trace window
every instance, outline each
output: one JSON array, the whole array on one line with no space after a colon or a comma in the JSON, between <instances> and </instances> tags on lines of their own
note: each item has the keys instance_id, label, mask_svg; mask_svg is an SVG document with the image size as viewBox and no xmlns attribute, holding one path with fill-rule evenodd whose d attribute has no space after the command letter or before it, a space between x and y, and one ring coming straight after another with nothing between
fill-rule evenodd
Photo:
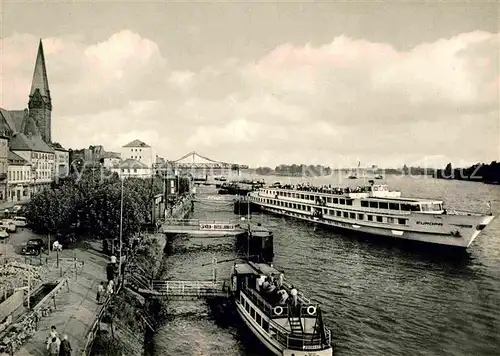
<instances>
[{"instance_id":1,"label":"window","mask_svg":"<svg viewBox=\"0 0 500 356\"><path fill-rule=\"evenodd\" d=\"M364 220L364 214L358 214L358 219L360 220Z\"/></svg>"},{"instance_id":2,"label":"window","mask_svg":"<svg viewBox=\"0 0 500 356\"><path fill-rule=\"evenodd\" d=\"M329 215L332 215L332 217L335 213L335 211L333 210L329 210Z\"/></svg>"},{"instance_id":3,"label":"window","mask_svg":"<svg viewBox=\"0 0 500 356\"><path fill-rule=\"evenodd\" d=\"M354 213L350 213L350 217L351 219L355 219L356 218L356 214Z\"/></svg>"},{"instance_id":4,"label":"window","mask_svg":"<svg viewBox=\"0 0 500 356\"><path fill-rule=\"evenodd\" d=\"M367 220L369 221L373 221L373 215L367 215Z\"/></svg>"},{"instance_id":5,"label":"window","mask_svg":"<svg viewBox=\"0 0 500 356\"><path fill-rule=\"evenodd\" d=\"M388 209L388 203L384 202L379 202L379 208L382 209Z\"/></svg>"},{"instance_id":6,"label":"window","mask_svg":"<svg viewBox=\"0 0 500 356\"><path fill-rule=\"evenodd\" d=\"M398 219L398 224L402 225L406 225L406 221L408 220L401 218Z\"/></svg>"},{"instance_id":7,"label":"window","mask_svg":"<svg viewBox=\"0 0 500 356\"><path fill-rule=\"evenodd\" d=\"M255 319L256 313L255 314L255 309L252 308L250 311L251 317Z\"/></svg>"},{"instance_id":8,"label":"window","mask_svg":"<svg viewBox=\"0 0 500 356\"><path fill-rule=\"evenodd\" d=\"M269 329L269 325L268 321L267 321L263 319L262 320L262 325L263 329L267 332Z\"/></svg>"},{"instance_id":9,"label":"window","mask_svg":"<svg viewBox=\"0 0 500 356\"><path fill-rule=\"evenodd\" d=\"M397 203L389 203L389 209L394 210L399 210L399 204Z\"/></svg>"},{"instance_id":10,"label":"window","mask_svg":"<svg viewBox=\"0 0 500 356\"><path fill-rule=\"evenodd\" d=\"M376 221L379 222L383 222L383 217L381 216L376 216Z\"/></svg>"},{"instance_id":11,"label":"window","mask_svg":"<svg viewBox=\"0 0 500 356\"><path fill-rule=\"evenodd\" d=\"M385 218L387 219L387 223L392 223L390 224L394 223L394 218L390 217Z\"/></svg>"},{"instance_id":12,"label":"window","mask_svg":"<svg viewBox=\"0 0 500 356\"><path fill-rule=\"evenodd\" d=\"M346 205L352 206L352 200L346 200Z\"/></svg>"},{"instance_id":13,"label":"window","mask_svg":"<svg viewBox=\"0 0 500 356\"><path fill-rule=\"evenodd\" d=\"M364 207L368 207L369 206L368 201L362 200L361 202L361 206Z\"/></svg>"},{"instance_id":14,"label":"window","mask_svg":"<svg viewBox=\"0 0 500 356\"><path fill-rule=\"evenodd\" d=\"M344 205L345 205L345 199L339 199L339 204Z\"/></svg>"},{"instance_id":15,"label":"window","mask_svg":"<svg viewBox=\"0 0 500 356\"><path fill-rule=\"evenodd\" d=\"M331 197L327 197L327 203L332 203L332 198Z\"/></svg>"},{"instance_id":16,"label":"window","mask_svg":"<svg viewBox=\"0 0 500 356\"><path fill-rule=\"evenodd\" d=\"M349 214L348 216L348 212L343 212L343 216L344 218L348 218Z\"/></svg>"},{"instance_id":17,"label":"window","mask_svg":"<svg viewBox=\"0 0 500 356\"><path fill-rule=\"evenodd\" d=\"M371 208L378 208L378 202L371 202L373 201L369 202L370 209Z\"/></svg>"},{"instance_id":18,"label":"window","mask_svg":"<svg viewBox=\"0 0 500 356\"><path fill-rule=\"evenodd\" d=\"M334 204L338 204L338 198L333 198L333 202Z\"/></svg>"},{"instance_id":19,"label":"window","mask_svg":"<svg viewBox=\"0 0 500 356\"><path fill-rule=\"evenodd\" d=\"M261 325L262 319L259 313L258 315L257 313L256 318L256 322L260 325Z\"/></svg>"},{"instance_id":20,"label":"window","mask_svg":"<svg viewBox=\"0 0 500 356\"><path fill-rule=\"evenodd\" d=\"M137 173L137 169L134 169L134 173Z\"/></svg>"}]
</instances>

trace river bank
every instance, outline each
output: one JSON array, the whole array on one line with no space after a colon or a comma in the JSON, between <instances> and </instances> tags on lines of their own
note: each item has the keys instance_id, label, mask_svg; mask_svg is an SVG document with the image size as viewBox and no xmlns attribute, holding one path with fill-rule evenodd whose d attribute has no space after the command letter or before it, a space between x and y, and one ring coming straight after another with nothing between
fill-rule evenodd
<instances>
[{"instance_id":1,"label":"river bank","mask_svg":"<svg viewBox=\"0 0 500 356\"><path fill-rule=\"evenodd\" d=\"M97 356L121 355L125 353L129 355L142 355L151 353L153 348L153 339L156 327L162 323L166 316L166 303L160 299L146 298L137 292L136 284L148 284L151 279L161 279L164 274L164 263L167 247L167 239L164 233L142 235L138 240L138 244L127 258L125 265L123 287L111 300L102 316L99 328L89 354ZM182 219L187 217L192 209L192 201L188 195L180 200L168 210L166 218Z\"/></svg>"}]
</instances>

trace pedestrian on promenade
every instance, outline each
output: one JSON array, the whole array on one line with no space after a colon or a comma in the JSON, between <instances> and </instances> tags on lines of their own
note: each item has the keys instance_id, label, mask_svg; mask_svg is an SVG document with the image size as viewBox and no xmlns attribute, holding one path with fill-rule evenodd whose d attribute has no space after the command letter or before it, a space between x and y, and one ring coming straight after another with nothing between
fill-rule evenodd
<instances>
[{"instance_id":1,"label":"pedestrian on promenade","mask_svg":"<svg viewBox=\"0 0 500 356\"><path fill-rule=\"evenodd\" d=\"M57 327L53 325L50 330L49 335L47 339L47 345L49 345L50 344L52 339L55 338L58 340L58 334L56 328Z\"/></svg>"},{"instance_id":2,"label":"pedestrian on promenade","mask_svg":"<svg viewBox=\"0 0 500 356\"><path fill-rule=\"evenodd\" d=\"M102 303L102 299L104 299L105 295L104 281L103 283L102 281L98 287L97 296L97 303L100 304Z\"/></svg>"},{"instance_id":3,"label":"pedestrian on promenade","mask_svg":"<svg viewBox=\"0 0 500 356\"><path fill-rule=\"evenodd\" d=\"M114 281L112 280L111 279L108 283L107 289L107 293L110 297L113 293L114 289Z\"/></svg>"},{"instance_id":4,"label":"pedestrian on promenade","mask_svg":"<svg viewBox=\"0 0 500 356\"><path fill-rule=\"evenodd\" d=\"M108 282L112 280L114 280L115 274L115 267L113 263L108 263L107 267L106 268L107 278Z\"/></svg>"},{"instance_id":5,"label":"pedestrian on promenade","mask_svg":"<svg viewBox=\"0 0 500 356\"><path fill-rule=\"evenodd\" d=\"M47 346L48 354L50 356L58 356L59 354L59 349L60 347L59 340L57 337L53 337L50 342Z\"/></svg>"},{"instance_id":6,"label":"pedestrian on promenade","mask_svg":"<svg viewBox=\"0 0 500 356\"><path fill-rule=\"evenodd\" d=\"M59 352L59 356L71 356L72 348L67 335L64 335L64 337L61 343Z\"/></svg>"}]
</instances>

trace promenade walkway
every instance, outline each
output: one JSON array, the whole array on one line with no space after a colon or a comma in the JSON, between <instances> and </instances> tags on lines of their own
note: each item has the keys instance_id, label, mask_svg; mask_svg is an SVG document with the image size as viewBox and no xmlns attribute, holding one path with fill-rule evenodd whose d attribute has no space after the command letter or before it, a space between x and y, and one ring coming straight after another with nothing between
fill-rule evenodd
<instances>
[{"instance_id":1,"label":"promenade walkway","mask_svg":"<svg viewBox=\"0 0 500 356\"><path fill-rule=\"evenodd\" d=\"M67 272L65 276L69 283L69 289L62 290L55 298L56 310L41 319L36 332L15 354L19 356L34 355L47 355L46 342L51 326L55 325L60 336L67 334L75 355L80 351L85 344L88 330L94 321L100 305L96 304L96 295L98 284L106 279L105 269L108 262L108 257L98 251L100 244L91 242L87 244L88 248L79 248L63 251L60 255L61 259L68 258L59 262L63 270ZM78 269L78 274L75 275L75 270L71 261L74 256L80 261L85 261L83 266ZM54 263L49 261L49 265ZM50 268L58 268L54 266Z\"/></svg>"}]
</instances>

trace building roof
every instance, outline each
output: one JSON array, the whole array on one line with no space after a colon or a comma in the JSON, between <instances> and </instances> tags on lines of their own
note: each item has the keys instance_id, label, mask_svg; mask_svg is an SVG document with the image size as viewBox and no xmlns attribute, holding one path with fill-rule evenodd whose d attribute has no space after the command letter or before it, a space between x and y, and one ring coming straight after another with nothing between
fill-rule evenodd
<instances>
[{"instance_id":1,"label":"building roof","mask_svg":"<svg viewBox=\"0 0 500 356\"><path fill-rule=\"evenodd\" d=\"M121 158L121 157L120 153L114 152L105 152L102 154L102 158L119 158L117 159Z\"/></svg>"},{"instance_id":2,"label":"building roof","mask_svg":"<svg viewBox=\"0 0 500 356\"><path fill-rule=\"evenodd\" d=\"M138 161L133 159L127 159L125 160L120 162L115 168L120 168L145 169L149 168L149 167L141 162Z\"/></svg>"},{"instance_id":3,"label":"building roof","mask_svg":"<svg viewBox=\"0 0 500 356\"><path fill-rule=\"evenodd\" d=\"M12 137L10 142L10 146L11 150L18 151L32 151L48 153L54 153L54 150L50 147L42 140L40 136L36 135L29 137L22 133L15 133Z\"/></svg>"},{"instance_id":4,"label":"building roof","mask_svg":"<svg viewBox=\"0 0 500 356\"><path fill-rule=\"evenodd\" d=\"M143 142L137 139L123 146L124 147L150 147L150 146Z\"/></svg>"},{"instance_id":5,"label":"building roof","mask_svg":"<svg viewBox=\"0 0 500 356\"><path fill-rule=\"evenodd\" d=\"M25 159L13 152L9 150L8 153L8 157L9 165L26 165L29 163Z\"/></svg>"},{"instance_id":6,"label":"building roof","mask_svg":"<svg viewBox=\"0 0 500 356\"><path fill-rule=\"evenodd\" d=\"M54 142L49 145L53 150L62 151L68 152L68 150L62 147L62 145L56 142Z\"/></svg>"},{"instance_id":7,"label":"building roof","mask_svg":"<svg viewBox=\"0 0 500 356\"><path fill-rule=\"evenodd\" d=\"M6 123L8 127L12 132L16 132L18 131L14 122L14 120L12 116L10 111L6 110L7 109L0 108L0 116L2 116Z\"/></svg>"},{"instance_id":8,"label":"building roof","mask_svg":"<svg viewBox=\"0 0 500 356\"><path fill-rule=\"evenodd\" d=\"M40 39L37 56L34 69L31 89L30 96L34 94L37 88L40 92L43 97L50 97L50 94L48 82L46 67L44 55L42 40Z\"/></svg>"}]
</instances>

